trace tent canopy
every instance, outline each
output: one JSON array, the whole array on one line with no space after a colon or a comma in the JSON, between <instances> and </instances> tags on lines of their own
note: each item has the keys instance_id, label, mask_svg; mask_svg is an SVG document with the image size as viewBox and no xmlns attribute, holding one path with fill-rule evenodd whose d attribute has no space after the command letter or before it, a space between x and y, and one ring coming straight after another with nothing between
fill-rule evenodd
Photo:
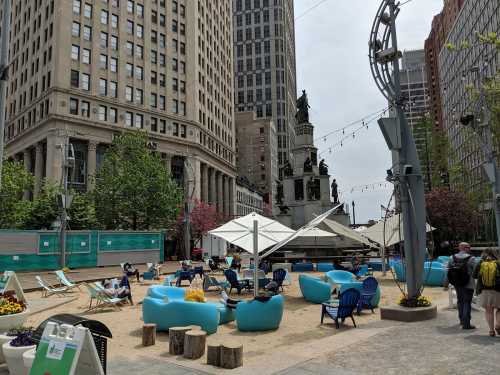
<instances>
[{"instance_id":1,"label":"tent canopy","mask_svg":"<svg viewBox=\"0 0 500 375\"><path fill-rule=\"evenodd\" d=\"M331 230L332 232L350 239L352 240L368 246L373 247L374 245L368 238L364 237L358 232L352 229L333 220L325 219L323 222L324 227L328 230Z\"/></svg>"},{"instance_id":2,"label":"tent canopy","mask_svg":"<svg viewBox=\"0 0 500 375\"><path fill-rule=\"evenodd\" d=\"M404 241L403 227L402 216L399 214L397 214L380 221L378 223L372 226L367 228L363 231L358 233L363 236L377 243L381 246L385 246L387 247L392 246L400 242ZM426 225L426 233L436 230L428 224L427 224Z\"/></svg>"},{"instance_id":3,"label":"tent canopy","mask_svg":"<svg viewBox=\"0 0 500 375\"><path fill-rule=\"evenodd\" d=\"M222 238L228 242L241 248L250 253L254 254L254 242L253 229L254 221L258 221L258 251L259 253L291 236L295 231L274 220L255 213L250 214L233 220L209 232L209 234Z\"/></svg>"}]
</instances>

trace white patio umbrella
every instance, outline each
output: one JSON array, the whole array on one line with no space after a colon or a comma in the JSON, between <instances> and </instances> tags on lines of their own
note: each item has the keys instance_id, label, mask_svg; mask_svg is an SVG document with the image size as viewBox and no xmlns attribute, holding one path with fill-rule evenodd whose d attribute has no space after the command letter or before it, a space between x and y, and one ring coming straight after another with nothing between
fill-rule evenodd
<instances>
[{"instance_id":1,"label":"white patio umbrella","mask_svg":"<svg viewBox=\"0 0 500 375\"><path fill-rule=\"evenodd\" d=\"M235 219L209 232L209 234L222 238L228 242L237 246L252 254L254 259L255 268L254 273L254 295L257 296L258 285L257 272L259 261L259 253L293 235L295 231L270 218L264 217L256 213L252 213L243 217Z\"/></svg>"}]
</instances>

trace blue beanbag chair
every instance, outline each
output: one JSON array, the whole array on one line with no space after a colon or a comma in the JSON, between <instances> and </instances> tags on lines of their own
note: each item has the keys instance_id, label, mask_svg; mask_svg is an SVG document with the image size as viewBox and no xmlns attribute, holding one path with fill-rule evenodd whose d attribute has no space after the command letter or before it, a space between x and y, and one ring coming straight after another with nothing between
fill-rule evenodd
<instances>
[{"instance_id":1,"label":"blue beanbag chair","mask_svg":"<svg viewBox=\"0 0 500 375\"><path fill-rule=\"evenodd\" d=\"M329 283L322 280L320 278L307 275L299 275L299 284L302 294L306 301L319 304L327 301L331 299L332 287Z\"/></svg>"},{"instance_id":2,"label":"blue beanbag chair","mask_svg":"<svg viewBox=\"0 0 500 375\"><path fill-rule=\"evenodd\" d=\"M236 307L236 322L239 331L264 331L273 330L278 328L282 319L284 307L284 299L282 295L276 295L264 303L256 300L239 302Z\"/></svg>"},{"instance_id":3,"label":"blue beanbag chair","mask_svg":"<svg viewBox=\"0 0 500 375\"><path fill-rule=\"evenodd\" d=\"M192 302L188 301L174 300L167 302L156 298L146 297L143 301L143 319L146 324L152 323L156 324L157 331L166 331L172 327L194 325L202 326L200 327L209 334L215 333L219 324L220 318L220 314L219 310L215 304Z\"/></svg>"},{"instance_id":4,"label":"blue beanbag chair","mask_svg":"<svg viewBox=\"0 0 500 375\"><path fill-rule=\"evenodd\" d=\"M316 267L317 272L327 272L335 269L332 263L318 263Z\"/></svg>"},{"instance_id":5,"label":"blue beanbag chair","mask_svg":"<svg viewBox=\"0 0 500 375\"><path fill-rule=\"evenodd\" d=\"M346 290L352 288L359 290L363 283L355 280L355 275L350 272L342 270L334 270L326 273L326 277L328 277L332 283L340 286L339 294Z\"/></svg>"},{"instance_id":6,"label":"blue beanbag chair","mask_svg":"<svg viewBox=\"0 0 500 375\"><path fill-rule=\"evenodd\" d=\"M310 272L314 271L313 263L296 263L292 264L292 272Z\"/></svg>"},{"instance_id":7,"label":"blue beanbag chair","mask_svg":"<svg viewBox=\"0 0 500 375\"><path fill-rule=\"evenodd\" d=\"M447 269L444 264L436 261L431 262L425 262L424 264L423 283L428 286L443 286L446 279L447 273ZM399 281L404 282L406 281L405 268L401 262L396 262L393 264L393 268L396 275L396 279Z\"/></svg>"},{"instance_id":8,"label":"blue beanbag chair","mask_svg":"<svg viewBox=\"0 0 500 375\"><path fill-rule=\"evenodd\" d=\"M177 287L155 285L148 288L147 295L149 297L160 299L167 297L169 301L172 300L184 300L185 296L185 289Z\"/></svg>"}]
</instances>

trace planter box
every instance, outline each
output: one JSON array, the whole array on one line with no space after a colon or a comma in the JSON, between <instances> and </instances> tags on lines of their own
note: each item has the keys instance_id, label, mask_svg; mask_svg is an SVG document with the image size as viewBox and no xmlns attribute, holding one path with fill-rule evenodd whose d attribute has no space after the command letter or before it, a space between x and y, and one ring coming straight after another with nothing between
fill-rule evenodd
<instances>
[{"instance_id":1,"label":"planter box","mask_svg":"<svg viewBox=\"0 0 500 375\"><path fill-rule=\"evenodd\" d=\"M12 336L8 336L4 334L0 334L0 364L6 363L3 355L2 346L3 344L12 340L13 338Z\"/></svg>"},{"instance_id":2,"label":"planter box","mask_svg":"<svg viewBox=\"0 0 500 375\"><path fill-rule=\"evenodd\" d=\"M29 375L29 371L25 367L23 359L23 354L27 351L32 349L36 349L36 345L21 347L14 347L10 346L10 341L2 345L3 354L9 370L10 375Z\"/></svg>"},{"instance_id":3,"label":"planter box","mask_svg":"<svg viewBox=\"0 0 500 375\"><path fill-rule=\"evenodd\" d=\"M36 353L36 348L33 348L23 353L23 362L27 373L28 375L30 371L34 361Z\"/></svg>"},{"instance_id":4,"label":"planter box","mask_svg":"<svg viewBox=\"0 0 500 375\"><path fill-rule=\"evenodd\" d=\"M26 309L26 310L22 312L17 314L7 315L0 316L0 332L5 332L13 328L21 327L27 319L29 315L29 308Z\"/></svg>"}]
</instances>

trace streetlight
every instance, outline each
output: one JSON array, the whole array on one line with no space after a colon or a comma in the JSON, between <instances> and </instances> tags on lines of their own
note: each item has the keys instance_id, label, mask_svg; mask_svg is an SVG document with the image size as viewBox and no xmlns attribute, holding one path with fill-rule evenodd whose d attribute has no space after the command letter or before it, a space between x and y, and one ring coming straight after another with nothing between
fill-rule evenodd
<instances>
[{"instance_id":1,"label":"streetlight","mask_svg":"<svg viewBox=\"0 0 500 375\"><path fill-rule=\"evenodd\" d=\"M399 193L399 199L403 221L404 241L404 250L407 263L406 270L406 275L409 299L414 299L420 295L423 279L423 270L426 247L426 231L425 190L421 168L413 136L405 115L404 110L407 98L403 98L400 81L400 72L399 59L403 56L397 45L396 19L400 11L399 4L392 0L383 0L379 8L371 30L369 45L369 56L371 71L378 88L395 109L396 117L381 118L378 122L387 144L393 155L394 169L392 178Z\"/></svg>"}]
</instances>

